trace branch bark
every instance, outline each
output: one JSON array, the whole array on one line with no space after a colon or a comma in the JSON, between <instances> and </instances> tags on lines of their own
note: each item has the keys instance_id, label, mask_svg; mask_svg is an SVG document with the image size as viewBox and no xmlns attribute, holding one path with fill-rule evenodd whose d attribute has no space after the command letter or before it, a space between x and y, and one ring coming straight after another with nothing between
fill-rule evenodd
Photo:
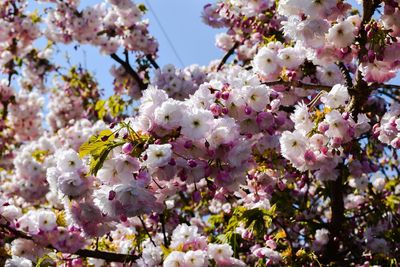
<instances>
[{"instance_id":1,"label":"branch bark","mask_svg":"<svg viewBox=\"0 0 400 267\"><path fill-rule=\"evenodd\" d=\"M346 87L353 87L352 78L349 71L346 66L345 66L343 62L338 62L337 64L342 74L345 79L345 83Z\"/></svg>"},{"instance_id":2,"label":"branch bark","mask_svg":"<svg viewBox=\"0 0 400 267\"><path fill-rule=\"evenodd\" d=\"M139 86L141 90L145 90L147 88L147 84L144 83L136 71L133 69L129 63L129 62L122 60L119 56L114 53L110 55L112 59L113 59L117 62L122 66L123 66L126 71L135 79Z\"/></svg>"}]
</instances>

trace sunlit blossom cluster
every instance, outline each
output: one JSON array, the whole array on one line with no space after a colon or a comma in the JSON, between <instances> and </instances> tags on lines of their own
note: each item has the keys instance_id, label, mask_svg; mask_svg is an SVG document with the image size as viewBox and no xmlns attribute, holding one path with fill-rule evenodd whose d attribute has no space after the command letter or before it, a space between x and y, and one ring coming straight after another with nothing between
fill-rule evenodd
<instances>
[{"instance_id":1,"label":"sunlit blossom cluster","mask_svg":"<svg viewBox=\"0 0 400 267\"><path fill-rule=\"evenodd\" d=\"M171 266L192 267L221 266L395 266L399 258L400 220L400 189L399 174L400 122L399 85L387 83L396 77L400 64L400 4L398 0L359 1L363 9L354 9L350 1L334 0L315 1L297 0L219 0L204 7L201 18L208 25L222 30L216 37L215 45L227 54L205 66L178 67L170 63L159 68L157 61L158 43L149 33L145 5L128 0L107 0L90 7L78 0L42 0L46 8L31 13L28 0L7 0L0 3L0 258L0 264L8 267L55 266ZM113 88L103 88L92 72L81 65L65 67L60 59L57 63L58 44L89 45L99 49L105 60L115 60L110 72ZM45 47L38 45L43 39L48 41Z\"/></svg>"}]
</instances>

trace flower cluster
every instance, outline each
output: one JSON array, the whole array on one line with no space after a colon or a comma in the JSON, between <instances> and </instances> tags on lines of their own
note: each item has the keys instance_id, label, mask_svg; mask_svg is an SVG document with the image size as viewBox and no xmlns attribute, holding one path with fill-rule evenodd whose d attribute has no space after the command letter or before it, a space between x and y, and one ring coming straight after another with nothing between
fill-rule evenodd
<instances>
[{"instance_id":1,"label":"flower cluster","mask_svg":"<svg viewBox=\"0 0 400 267\"><path fill-rule=\"evenodd\" d=\"M56 8L48 10L48 14L45 20L48 27L45 32L46 37L55 42L68 43L75 41L84 44L90 44L99 47L102 53L107 54L115 53L120 47L124 47L127 51L135 51L142 52L146 54L154 54L157 50L158 45L154 38L149 35L147 22L142 19L142 11L130 0L122 1L107 1L109 5L101 4L87 7L81 11L78 10L78 2L74 2L67 4L63 2L57 2Z\"/></svg>"},{"instance_id":2,"label":"flower cluster","mask_svg":"<svg viewBox=\"0 0 400 267\"><path fill-rule=\"evenodd\" d=\"M121 266L131 263L135 266L176 266L193 267L220 266L387 266L395 264L400 256L398 246L400 235L400 187L399 174L400 122L399 85L386 83L397 75L400 64L400 8L398 0L359 1L363 8L355 11L347 1L267 0L219 0L204 7L202 18L211 27L229 29L217 35L216 46L227 52L224 57L205 66L193 65L182 69L170 64L160 68L156 62L157 42L149 34L147 20L142 19L147 7L125 0L108 0L97 5L80 8L78 0L41 0L49 7L29 14L28 0L5 0L0 3L0 71L9 78L0 81L0 255L0 266ZM74 43L96 46L117 63L111 70L115 94L104 99L94 76L84 66L72 67L67 71L52 58L55 43ZM43 38L48 41L46 48L36 48ZM52 86L45 80L53 77ZM122 49L124 58L116 54ZM228 64L231 55L237 58Z\"/></svg>"},{"instance_id":3,"label":"flower cluster","mask_svg":"<svg viewBox=\"0 0 400 267\"><path fill-rule=\"evenodd\" d=\"M169 249L169 253L164 260L163 266L167 267L178 266L186 266L190 267L201 266L209 266L209 261L213 261L219 266L246 266L245 263L233 257L233 249L227 244L222 244L208 243L207 238L198 232L198 227L194 226L189 226L185 224L180 224L173 230L171 238L171 244ZM160 264L162 259L160 255L162 251L160 247L148 243L143 252L144 256L142 260L139 264L141 266L155 265Z\"/></svg>"},{"instance_id":4,"label":"flower cluster","mask_svg":"<svg viewBox=\"0 0 400 267\"><path fill-rule=\"evenodd\" d=\"M358 114L357 124L349 113L339 111L345 106L349 99L349 95L346 87L338 84L334 86L330 92L322 96L321 100L329 111L324 114L313 114L304 103L297 105L295 110L291 117L295 128L294 132L284 131L280 140L282 154L285 158L289 159L296 168L303 172L309 170L318 170L315 174L316 178L323 180L336 180L338 173L335 168L341 161L344 155L341 147L354 138L358 138L362 134L370 129L369 120L365 114ZM314 124L313 116L317 116L318 124Z\"/></svg>"},{"instance_id":5,"label":"flower cluster","mask_svg":"<svg viewBox=\"0 0 400 267\"><path fill-rule=\"evenodd\" d=\"M197 65L193 65L182 70L176 69L172 64L164 66L162 69L156 69L152 83L159 88L167 92L168 96L174 99L178 99L182 100L186 98L197 90L200 84L204 83L206 79L206 75L203 69Z\"/></svg>"},{"instance_id":6,"label":"flower cluster","mask_svg":"<svg viewBox=\"0 0 400 267\"><path fill-rule=\"evenodd\" d=\"M41 111L44 101L43 97L39 93L35 92L30 92L22 90L15 95L15 102L9 105L9 111L7 115L7 122L10 133L9 134L14 136L15 139L20 142L22 141L35 140L41 135L42 131L42 123L43 115Z\"/></svg>"},{"instance_id":7,"label":"flower cluster","mask_svg":"<svg viewBox=\"0 0 400 267\"><path fill-rule=\"evenodd\" d=\"M93 79L90 73L72 68L69 73L69 74L62 77L62 82L55 79L54 84L55 88L50 97L50 101L48 105L49 112L46 117L47 122L53 131L56 131L69 125L77 120L84 118L89 118L93 116L95 105L100 95L97 84Z\"/></svg>"}]
</instances>

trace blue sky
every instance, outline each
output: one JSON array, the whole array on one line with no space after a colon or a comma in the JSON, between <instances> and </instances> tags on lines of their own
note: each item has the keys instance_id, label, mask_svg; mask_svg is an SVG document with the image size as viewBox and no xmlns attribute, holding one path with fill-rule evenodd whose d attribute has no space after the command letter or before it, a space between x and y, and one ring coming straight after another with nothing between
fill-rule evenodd
<instances>
[{"instance_id":1,"label":"blue sky","mask_svg":"<svg viewBox=\"0 0 400 267\"><path fill-rule=\"evenodd\" d=\"M185 67L192 64L207 65L211 60L222 58L224 54L222 51L215 47L215 35L224 29L216 30L204 24L201 19L201 14L203 7L211 0L143 0L135 2L145 4L149 9L145 17L150 20L150 33L155 36L159 43L159 57L157 61L160 66L172 63L178 67L182 67L181 60ZM105 90L107 94L111 93L112 81L112 77L109 72L110 68L115 62L109 57L100 54L98 49L85 45L76 50L70 45L67 46L58 44L59 52L54 55L56 62L66 62L66 52L72 65L81 64L94 73L101 86ZM173 50L155 17L156 16L164 29L178 54L177 58ZM81 0L81 6L93 5L102 2L101 0ZM49 4L38 4L31 1L29 9L33 10L37 8L42 9ZM38 45L44 46L46 42L42 41ZM67 66L67 64L61 64Z\"/></svg>"}]
</instances>

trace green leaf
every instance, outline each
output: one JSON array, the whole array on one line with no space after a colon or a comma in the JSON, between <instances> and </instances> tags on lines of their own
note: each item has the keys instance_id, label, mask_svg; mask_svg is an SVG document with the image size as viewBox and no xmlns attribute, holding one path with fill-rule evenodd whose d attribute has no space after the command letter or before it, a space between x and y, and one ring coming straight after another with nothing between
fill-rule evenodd
<instances>
[{"instance_id":1,"label":"green leaf","mask_svg":"<svg viewBox=\"0 0 400 267\"><path fill-rule=\"evenodd\" d=\"M53 259L48 255L44 255L44 256L38 259L35 266L38 267L49 267L53 266Z\"/></svg>"},{"instance_id":2,"label":"green leaf","mask_svg":"<svg viewBox=\"0 0 400 267\"><path fill-rule=\"evenodd\" d=\"M113 148L123 145L126 142L115 142L114 133L110 130L107 129L100 132L100 134L96 136L90 138L88 142L84 143L79 150L79 154L81 158L90 155L90 174L96 175L98 171L102 166L108 155Z\"/></svg>"}]
</instances>

